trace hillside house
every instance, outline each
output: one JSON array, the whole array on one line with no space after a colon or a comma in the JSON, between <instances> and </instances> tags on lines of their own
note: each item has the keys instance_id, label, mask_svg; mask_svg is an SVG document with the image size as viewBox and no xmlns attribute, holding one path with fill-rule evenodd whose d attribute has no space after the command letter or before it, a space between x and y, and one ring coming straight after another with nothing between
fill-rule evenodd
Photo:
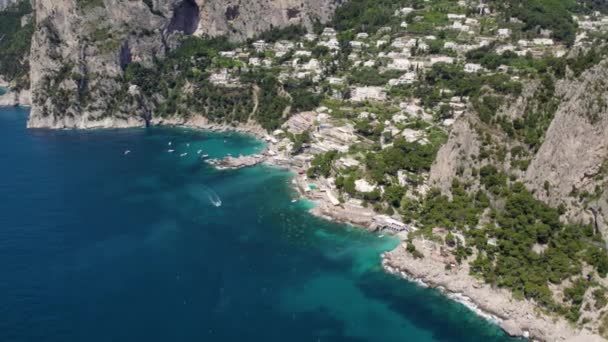
<instances>
[{"instance_id":1,"label":"hillside house","mask_svg":"<svg viewBox=\"0 0 608 342\"><path fill-rule=\"evenodd\" d=\"M363 102L369 100L382 102L387 100L387 94L386 90L382 87L372 86L367 86L363 87L357 87L352 90L351 95L351 100L355 102Z\"/></svg>"}]
</instances>

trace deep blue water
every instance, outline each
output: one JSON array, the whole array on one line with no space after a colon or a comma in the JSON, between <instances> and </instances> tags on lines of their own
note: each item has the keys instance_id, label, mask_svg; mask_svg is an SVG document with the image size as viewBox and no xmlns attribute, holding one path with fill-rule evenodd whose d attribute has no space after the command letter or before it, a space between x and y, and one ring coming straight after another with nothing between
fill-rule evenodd
<instances>
[{"instance_id":1,"label":"deep blue water","mask_svg":"<svg viewBox=\"0 0 608 342\"><path fill-rule=\"evenodd\" d=\"M290 173L264 167L224 172L215 171L199 161L195 155L198 148L213 156L255 152L263 146L249 137L233 134L214 134L164 128L83 132L25 130L27 110L0 108L0 341L269 341L507 341L501 331L433 290L425 289L381 272L379 254L397 245L394 240L317 219L306 212L307 203L291 203ZM190 154L180 159L181 152Z\"/></svg>"}]
</instances>

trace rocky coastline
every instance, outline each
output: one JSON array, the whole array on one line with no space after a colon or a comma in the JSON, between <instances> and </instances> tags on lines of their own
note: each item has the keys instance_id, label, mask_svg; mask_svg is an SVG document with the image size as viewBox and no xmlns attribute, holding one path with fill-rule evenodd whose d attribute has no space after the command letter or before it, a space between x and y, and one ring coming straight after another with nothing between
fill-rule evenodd
<instances>
[{"instance_id":1,"label":"rocky coastline","mask_svg":"<svg viewBox=\"0 0 608 342\"><path fill-rule=\"evenodd\" d=\"M509 291L502 289L495 288L471 276L467 264L446 266L446 260L441 256L440 247L431 241L423 240L414 240L415 248L425 256L421 259L416 258L406 250L406 245L402 244L392 251L383 254L382 259L383 268L388 272L397 276L416 282L421 285L438 289L448 297L461 303L480 316L499 325L510 336L527 338L532 340L545 341L605 341L601 337L585 330L579 330L561 317L544 314L530 301L515 299Z\"/></svg>"},{"instance_id":2,"label":"rocky coastline","mask_svg":"<svg viewBox=\"0 0 608 342\"><path fill-rule=\"evenodd\" d=\"M7 88L8 91L0 96L0 107L14 107L18 106L27 107L31 107L31 94L29 90L25 90L17 92L13 91L9 88ZM0 87L5 87L1 84L0 82Z\"/></svg>"},{"instance_id":3,"label":"rocky coastline","mask_svg":"<svg viewBox=\"0 0 608 342\"><path fill-rule=\"evenodd\" d=\"M515 299L509 291L493 288L469 275L468 265L464 264L447 271L445 261L437 256L438 246L433 246L431 241L417 240L413 240L418 250L426 256L422 259L415 259L406 249L405 243L401 244L393 250L382 255L382 265L385 271L423 286L438 289L448 297L464 305L479 316L497 324L510 336L542 341L605 341L601 337L590 332L576 329L563 318L545 315L531 302ZM318 191L310 191L306 188L310 182L305 175L305 169L280 156L276 145L268 140L268 135L264 129L255 123L235 124L222 124L211 122L201 116L192 116L187 119L176 117L154 119L149 123L154 126L166 126L198 129L216 132L235 132L249 134L268 142L266 150L258 155L239 157L231 157L208 162L221 169L234 169L262 164L286 169L294 173L293 185L300 196L315 203L315 207L310 210L311 214L327 220L353 225L370 231L375 229L372 219L374 215L373 210L346 203L338 206L334 205ZM146 122L133 120L114 119L101 122L88 122L84 120L77 124L71 122L29 121L28 128L82 129L144 127Z\"/></svg>"},{"instance_id":4,"label":"rocky coastline","mask_svg":"<svg viewBox=\"0 0 608 342\"><path fill-rule=\"evenodd\" d=\"M406 249L406 244L402 243L395 249L382 255L382 265L385 271L423 286L436 288L448 297L462 304L482 318L496 324L510 336L542 341L566 341L570 342L587 341L605 341L601 337L588 331L578 329L561 317L548 315L541 312L535 304L525 300L516 300L508 290L493 288L470 275L468 265L464 263L447 272L446 261L437 256L439 248L429 241L414 240L418 250L426 256L422 259L415 259ZM227 164L222 168L229 169L249 166L248 159L255 160L252 165L263 164L285 168L294 172L293 185L300 196L315 203L315 207L310 210L311 214L327 220L348 224L369 230L375 230L372 218L375 214L371 209L350 205L346 202L337 207L317 191L308 191L306 187L310 181L305 175L302 168L286 163L277 156L279 152L274 144L270 143L264 153L251 157L223 159ZM251 130L251 126L235 126L233 131L249 133L263 139L267 135ZM214 126L216 131L230 130L231 126Z\"/></svg>"}]
</instances>

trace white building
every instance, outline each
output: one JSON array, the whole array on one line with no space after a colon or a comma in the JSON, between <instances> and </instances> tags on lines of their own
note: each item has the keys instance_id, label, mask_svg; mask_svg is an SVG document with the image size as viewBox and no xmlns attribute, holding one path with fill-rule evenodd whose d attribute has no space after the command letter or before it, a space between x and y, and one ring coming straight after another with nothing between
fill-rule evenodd
<instances>
[{"instance_id":1,"label":"white building","mask_svg":"<svg viewBox=\"0 0 608 342\"><path fill-rule=\"evenodd\" d=\"M484 69L480 64L472 63L466 63L464 67L464 71L468 73L476 73L481 71Z\"/></svg>"},{"instance_id":2,"label":"white building","mask_svg":"<svg viewBox=\"0 0 608 342\"><path fill-rule=\"evenodd\" d=\"M477 26L479 25L479 21L476 19L472 18L468 18L465 20L465 24L469 26Z\"/></svg>"},{"instance_id":3,"label":"white building","mask_svg":"<svg viewBox=\"0 0 608 342\"><path fill-rule=\"evenodd\" d=\"M262 62L261 59L256 57L251 57L253 58L249 58L248 64L251 66L261 66Z\"/></svg>"},{"instance_id":4,"label":"white building","mask_svg":"<svg viewBox=\"0 0 608 342\"><path fill-rule=\"evenodd\" d=\"M453 23L452 27L455 31L456 30L464 32L468 32L470 31L470 27L467 25L463 25L461 22L457 21Z\"/></svg>"},{"instance_id":5,"label":"white building","mask_svg":"<svg viewBox=\"0 0 608 342\"><path fill-rule=\"evenodd\" d=\"M537 39L533 39L533 44L537 46L552 46L554 45L554 41L552 39L548 38L535 38Z\"/></svg>"},{"instance_id":6,"label":"white building","mask_svg":"<svg viewBox=\"0 0 608 342\"><path fill-rule=\"evenodd\" d=\"M530 41L526 40L518 40L517 44L521 47L527 47L531 45L532 43Z\"/></svg>"},{"instance_id":7,"label":"white building","mask_svg":"<svg viewBox=\"0 0 608 342\"><path fill-rule=\"evenodd\" d=\"M412 227L405 224L386 215L376 215L372 219L374 223L378 228L382 229L386 228L394 232L413 231Z\"/></svg>"},{"instance_id":8,"label":"white building","mask_svg":"<svg viewBox=\"0 0 608 342\"><path fill-rule=\"evenodd\" d=\"M319 42L318 45L327 47L328 48L333 51L339 50L340 48L340 44L338 40L334 38L333 38L326 41Z\"/></svg>"},{"instance_id":9,"label":"white building","mask_svg":"<svg viewBox=\"0 0 608 342\"><path fill-rule=\"evenodd\" d=\"M374 67L376 63L374 60L367 60L369 61L365 61L363 64L364 67Z\"/></svg>"},{"instance_id":10,"label":"white building","mask_svg":"<svg viewBox=\"0 0 608 342\"><path fill-rule=\"evenodd\" d=\"M515 51L516 49L516 47L510 44L505 44L507 45L502 45L497 47L496 49L496 53L500 54L504 54L507 51Z\"/></svg>"},{"instance_id":11,"label":"white building","mask_svg":"<svg viewBox=\"0 0 608 342\"><path fill-rule=\"evenodd\" d=\"M316 35L311 33L307 33L304 37L307 41L311 42L317 39L317 36Z\"/></svg>"},{"instance_id":12,"label":"white building","mask_svg":"<svg viewBox=\"0 0 608 342\"><path fill-rule=\"evenodd\" d=\"M313 58L308 61L308 63L301 65L301 68L304 70L316 72L321 72L322 66L319 60Z\"/></svg>"},{"instance_id":13,"label":"white building","mask_svg":"<svg viewBox=\"0 0 608 342\"><path fill-rule=\"evenodd\" d=\"M263 52L267 50L269 46L270 45L263 40L258 40L252 44L254 48L257 52Z\"/></svg>"},{"instance_id":14,"label":"white building","mask_svg":"<svg viewBox=\"0 0 608 342\"><path fill-rule=\"evenodd\" d=\"M303 50L299 50L294 53L295 58L296 57L310 57L312 56L312 52L311 51Z\"/></svg>"},{"instance_id":15,"label":"white building","mask_svg":"<svg viewBox=\"0 0 608 342\"><path fill-rule=\"evenodd\" d=\"M410 70L411 66L412 66L410 60L406 58L393 58L391 62L387 67L389 69L397 70L401 70L405 71Z\"/></svg>"},{"instance_id":16,"label":"white building","mask_svg":"<svg viewBox=\"0 0 608 342\"><path fill-rule=\"evenodd\" d=\"M403 130L402 135L408 143L409 142L415 142L423 138L424 136L424 132L407 128Z\"/></svg>"},{"instance_id":17,"label":"white building","mask_svg":"<svg viewBox=\"0 0 608 342\"><path fill-rule=\"evenodd\" d=\"M409 14L413 12L414 10L413 8L409 7L404 7L397 11L396 15L404 15L404 16Z\"/></svg>"},{"instance_id":18,"label":"white building","mask_svg":"<svg viewBox=\"0 0 608 342\"><path fill-rule=\"evenodd\" d=\"M364 179L360 179L355 181L355 187L356 191L363 193L368 193L373 191L377 188L376 186L369 183Z\"/></svg>"},{"instance_id":19,"label":"white building","mask_svg":"<svg viewBox=\"0 0 608 342\"><path fill-rule=\"evenodd\" d=\"M334 37L336 36L336 32L335 29L329 27L325 27L321 35L324 37Z\"/></svg>"},{"instance_id":20,"label":"white building","mask_svg":"<svg viewBox=\"0 0 608 342\"><path fill-rule=\"evenodd\" d=\"M400 77L396 79L393 79L389 80L388 85L391 86L402 85L409 84L413 84L416 80L416 76L417 76L415 72L407 72Z\"/></svg>"},{"instance_id":21,"label":"white building","mask_svg":"<svg viewBox=\"0 0 608 342\"><path fill-rule=\"evenodd\" d=\"M466 15L462 14L453 14L451 13L447 15L447 16L449 20L464 20L466 19Z\"/></svg>"},{"instance_id":22,"label":"white building","mask_svg":"<svg viewBox=\"0 0 608 342\"><path fill-rule=\"evenodd\" d=\"M499 38L504 38L502 39L509 38L511 35L511 30L507 28L500 28L497 33Z\"/></svg>"},{"instance_id":23,"label":"white building","mask_svg":"<svg viewBox=\"0 0 608 342\"><path fill-rule=\"evenodd\" d=\"M344 83L344 79L339 77L330 77L327 79L330 85L343 85Z\"/></svg>"},{"instance_id":24,"label":"white building","mask_svg":"<svg viewBox=\"0 0 608 342\"><path fill-rule=\"evenodd\" d=\"M221 57L230 58L234 58L236 56L236 52L234 51L220 51L219 54Z\"/></svg>"},{"instance_id":25,"label":"white building","mask_svg":"<svg viewBox=\"0 0 608 342\"><path fill-rule=\"evenodd\" d=\"M355 102L362 102L367 100L380 101L387 101L387 94L386 90L382 87L370 86L365 87L358 87L352 90L351 95L351 100Z\"/></svg>"},{"instance_id":26,"label":"white building","mask_svg":"<svg viewBox=\"0 0 608 342\"><path fill-rule=\"evenodd\" d=\"M359 50L367 46L368 45L364 43L359 41L351 41L349 43L352 48L356 50Z\"/></svg>"},{"instance_id":27,"label":"white building","mask_svg":"<svg viewBox=\"0 0 608 342\"><path fill-rule=\"evenodd\" d=\"M436 56L430 58L430 65L433 65L439 63L453 64L454 63L454 59L453 57L445 56Z\"/></svg>"},{"instance_id":28,"label":"white building","mask_svg":"<svg viewBox=\"0 0 608 342\"><path fill-rule=\"evenodd\" d=\"M454 42L449 41L444 43L444 49L454 50L457 46L458 45Z\"/></svg>"}]
</instances>

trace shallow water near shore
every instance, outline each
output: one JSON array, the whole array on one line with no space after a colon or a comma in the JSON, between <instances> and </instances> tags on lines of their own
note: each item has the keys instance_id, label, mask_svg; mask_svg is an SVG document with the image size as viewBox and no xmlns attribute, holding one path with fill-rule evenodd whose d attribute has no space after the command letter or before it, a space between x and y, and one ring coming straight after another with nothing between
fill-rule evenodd
<instances>
[{"instance_id":1,"label":"shallow water near shore","mask_svg":"<svg viewBox=\"0 0 608 342\"><path fill-rule=\"evenodd\" d=\"M234 341L238 340L269 341L508 341L500 329L438 293L382 272L379 254L395 247L398 241L316 218L307 213L310 203L294 200L290 172L262 166L236 171L216 171L200 161L198 150L213 157L257 153L265 145L245 135L212 133L172 128L113 130L83 132L67 131L25 130L27 111L19 108L0 109L0 249L0 341Z\"/></svg>"}]
</instances>

